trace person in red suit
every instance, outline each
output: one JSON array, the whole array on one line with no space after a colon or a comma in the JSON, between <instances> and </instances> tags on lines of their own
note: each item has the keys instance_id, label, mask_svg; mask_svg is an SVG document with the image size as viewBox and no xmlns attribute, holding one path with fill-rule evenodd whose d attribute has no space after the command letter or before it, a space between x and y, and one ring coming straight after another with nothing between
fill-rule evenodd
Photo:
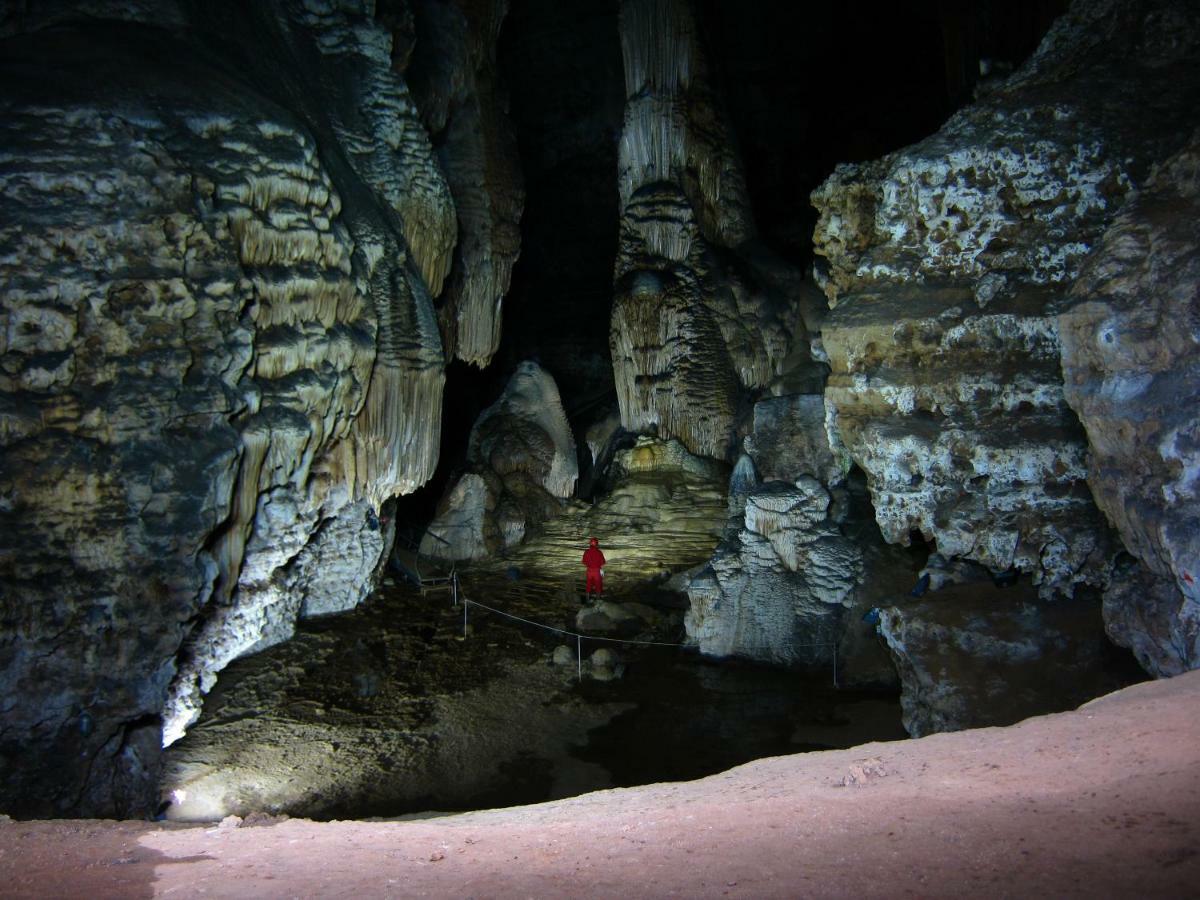
<instances>
[{"instance_id":1,"label":"person in red suit","mask_svg":"<svg viewBox=\"0 0 1200 900\"><path fill-rule=\"evenodd\" d=\"M586 568L586 595L590 599L594 590L601 598L604 592L603 587L603 568L606 562L604 554L599 548L598 539L592 536L588 549L583 554L582 563Z\"/></svg>"}]
</instances>

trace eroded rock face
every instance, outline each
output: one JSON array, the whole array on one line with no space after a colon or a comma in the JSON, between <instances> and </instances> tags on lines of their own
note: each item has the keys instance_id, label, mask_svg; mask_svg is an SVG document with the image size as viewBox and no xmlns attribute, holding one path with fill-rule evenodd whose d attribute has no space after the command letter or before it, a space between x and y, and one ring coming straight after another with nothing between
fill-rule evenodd
<instances>
[{"instance_id":1,"label":"eroded rock face","mask_svg":"<svg viewBox=\"0 0 1200 900\"><path fill-rule=\"evenodd\" d=\"M1194 132L1189 146L1162 163L1105 234L1071 290L1073 306L1059 316L1066 395L1087 430L1090 449L1088 480L1097 502L1120 534L1124 545L1145 567L1123 567L1106 595L1105 609L1110 633L1116 642L1132 648L1142 665L1156 675L1172 675L1200 665L1200 421L1196 400L1200 393L1200 138Z\"/></svg>"},{"instance_id":2,"label":"eroded rock face","mask_svg":"<svg viewBox=\"0 0 1200 900\"><path fill-rule=\"evenodd\" d=\"M628 0L620 10L627 99L617 178L622 207L610 344L623 427L638 434L655 430L663 437L677 437L691 452L724 459L731 455L745 390L766 387L780 370L788 351L795 316L733 250L753 239L754 229L741 168L708 78L690 7L685 0Z\"/></svg>"},{"instance_id":3,"label":"eroded rock face","mask_svg":"<svg viewBox=\"0 0 1200 900\"><path fill-rule=\"evenodd\" d=\"M424 482L436 461L443 359L432 300L449 268L457 229L452 199L406 89L391 67L390 38L358 3L176 4L142 21L137 4L106 7L108 22L72 26L73 6L59 5L52 28L10 38L3 53L2 276L0 410L0 564L5 585L1 657L3 805L14 813L134 815L154 809L160 744L181 734L222 666L240 654L288 637L296 615L348 608L362 599L387 548L385 501ZM226 50L201 45L197 28L225 36ZM165 14L174 31L153 27Z\"/></svg>"},{"instance_id":4,"label":"eroded rock face","mask_svg":"<svg viewBox=\"0 0 1200 900\"><path fill-rule=\"evenodd\" d=\"M1033 574L1044 594L1069 593L1077 582L1103 583L1114 548L1087 487L1087 440L1063 394L1057 313L1089 252L1150 168L1178 148L1195 107L1195 13L1184 6L1117 1L1073 4L1028 64L993 93L952 117L937 135L873 163L840 167L812 196L821 216L814 238L832 311L822 331L832 370L826 394L831 436L868 474L880 526L889 540L904 542L915 529L945 554L972 559L1000 572L1014 565Z\"/></svg>"},{"instance_id":5,"label":"eroded rock face","mask_svg":"<svg viewBox=\"0 0 1200 900\"><path fill-rule=\"evenodd\" d=\"M879 631L891 650L902 684L901 702L905 729L914 737L967 728L1011 724L1033 715L1067 710L1124 684L1106 668L1109 649L1097 603L1075 600L1046 604L1024 587L1001 590L986 584L951 586L921 601L912 600L880 610Z\"/></svg>"},{"instance_id":6,"label":"eroded rock face","mask_svg":"<svg viewBox=\"0 0 1200 900\"><path fill-rule=\"evenodd\" d=\"M451 560L480 559L521 542L528 526L544 521L561 511L562 502L572 495L579 474L575 443L553 377L531 360L520 365L498 401L482 413L471 431L467 462L470 469L447 494L421 542L421 553L438 559Z\"/></svg>"}]
</instances>

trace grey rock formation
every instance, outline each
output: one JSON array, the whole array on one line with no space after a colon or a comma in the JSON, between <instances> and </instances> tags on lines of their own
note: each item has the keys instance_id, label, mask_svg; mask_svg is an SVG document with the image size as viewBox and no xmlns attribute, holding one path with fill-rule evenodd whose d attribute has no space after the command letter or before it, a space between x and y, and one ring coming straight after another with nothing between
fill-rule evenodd
<instances>
[{"instance_id":1,"label":"grey rock formation","mask_svg":"<svg viewBox=\"0 0 1200 900\"><path fill-rule=\"evenodd\" d=\"M824 288L834 308L822 329L832 371L826 395L831 436L868 475L880 525L889 540L904 542L915 529L947 556L967 557L1000 572L1014 565L1035 575L1045 595L1070 592L1077 582L1103 583L1112 553L1106 523L1093 504L1087 484L1087 439L1063 395L1057 314L1087 255L1153 165L1176 151L1189 134L1197 98L1195 10L1164 17L1160 4L1113 0L1076 4L1053 28L1029 63L978 103L954 115L936 135L875 162L841 167L812 195L821 215L815 236Z\"/></svg>"},{"instance_id":2,"label":"grey rock formation","mask_svg":"<svg viewBox=\"0 0 1200 900\"><path fill-rule=\"evenodd\" d=\"M1038 600L1033 591L1018 587L1002 591L989 585L951 586L924 600L910 601L881 610L879 632L888 644L902 682L903 725L913 737L975 727L1012 724L1030 716L1070 709L1123 684L1105 670L1108 648L1098 603L1075 600L1048 603Z\"/></svg>"},{"instance_id":3,"label":"grey rock formation","mask_svg":"<svg viewBox=\"0 0 1200 900\"><path fill-rule=\"evenodd\" d=\"M446 495L420 543L421 554L444 560L479 559L521 542L528 527L541 523L561 511L562 502L572 495L579 474L575 443L553 378L535 362L521 363L499 400L480 415L471 432L467 462L469 470Z\"/></svg>"},{"instance_id":4,"label":"grey rock formation","mask_svg":"<svg viewBox=\"0 0 1200 900\"><path fill-rule=\"evenodd\" d=\"M709 571L693 579L688 589L691 606L685 621L688 633L703 653L719 656L737 655L780 664L832 664L841 633L843 608L849 607L863 575L862 554L856 545L841 534L835 522L826 521L831 498L823 486L810 476L790 485L777 481L756 489L746 497L743 527L717 550Z\"/></svg>"},{"instance_id":5,"label":"grey rock formation","mask_svg":"<svg viewBox=\"0 0 1200 900\"><path fill-rule=\"evenodd\" d=\"M1089 446L1088 481L1097 502L1142 567L1124 567L1107 592L1105 606L1110 635L1120 644L1131 647L1145 668L1156 675L1172 675L1200 665L1200 449L1200 294L1200 133L1193 133L1189 146L1161 164L1097 244L1070 293L1076 304L1058 316L1066 397L1087 430Z\"/></svg>"},{"instance_id":6,"label":"grey rock formation","mask_svg":"<svg viewBox=\"0 0 1200 900\"><path fill-rule=\"evenodd\" d=\"M500 342L503 301L520 247L519 223L525 199L515 141L505 116L507 101L499 80L495 58L496 44L508 7L507 0L426 1L415 3L415 45L408 71L418 107L443 163L458 215L459 239L439 312L448 355L483 367L489 363Z\"/></svg>"},{"instance_id":7,"label":"grey rock formation","mask_svg":"<svg viewBox=\"0 0 1200 900\"><path fill-rule=\"evenodd\" d=\"M0 658L2 805L17 812L131 815L153 809L160 744L181 734L222 666L236 656L289 636L296 615L347 608L364 597L387 546L385 503L427 479L437 458L443 355L432 302L450 266L457 228L452 200L405 86L392 68L390 36L371 19L368 3L69 4L5 21L17 34L4 47L0 188L3 297L0 312L0 574L5 584ZM85 13L105 17L81 27L71 19Z\"/></svg>"}]
</instances>

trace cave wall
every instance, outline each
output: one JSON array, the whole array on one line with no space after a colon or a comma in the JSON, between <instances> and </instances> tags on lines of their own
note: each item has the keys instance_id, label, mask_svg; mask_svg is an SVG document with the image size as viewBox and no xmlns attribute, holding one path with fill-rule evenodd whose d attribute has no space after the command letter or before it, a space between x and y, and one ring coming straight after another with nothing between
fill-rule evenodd
<instances>
[{"instance_id":1,"label":"cave wall","mask_svg":"<svg viewBox=\"0 0 1200 900\"><path fill-rule=\"evenodd\" d=\"M1188 466L1169 448L1133 465L1149 432L1170 444L1170 419L1133 433L1108 398L1135 383L1150 383L1155 365L1179 367L1166 380L1189 391L1187 352L1137 372L1138 348L1171 343L1146 327L1143 301L1139 323L1110 312L1096 331L1096 315L1116 286L1138 283L1129 236L1140 228L1120 218L1144 189L1162 196L1150 174L1185 146L1194 127L1197 92L1197 11L1187 4L1109 1L1073 4L1026 65L951 118L937 134L874 162L841 166L812 196L821 216L814 237L820 279L832 308L821 335L832 370L826 394L830 439L868 474L878 522L889 540L903 542L916 530L946 555L977 561L998 572L1013 567L1032 574L1044 597L1070 593L1078 583L1108 586L1121 542L1157 574L1180 585L1193 557L1186 539L1167 551L1163 540L1143 540L1146 522L1163 522L1164 537L1195 513L1190 495L1169 490ZM1141 643L1132 631L1176 637L1157 652L1143 648L1142 660L1169 655L1178 661L1151 671L1195 665L1193 618L1191 594L1163 603L1135 600L1137 612L1125 612L1111 591L1106 613L1111 633L1122 643ZM1145 302L1172 291L1184 297L1195 285L1179 268L1145 285ZM1161 239L1175 261L1195 253L1164 223ZM1112 339L1112 352L1097 355L1088 328ZM1172 210L1186 210L1187 178L1164 190L1180 195ZM1136 495L1144 512L1123 513L1132 507L1121 495ZM1173 308L1190 317L1187 302L1175 299Z\"/></svg>"},{"instance_id":2,"label":"cave wall","mask_svg":"<svg viewBox=\"0 0 1200 900\"><path fill-rule=\"evenodd\" d=\"M473 212L460 224L451 188L406 85L387 3L277 1L270 3L55 4L51 9L6 3L0 23L3 34L2 301L0 312L0 576L2 580L0 806L21 814L131 815L154 809L159 749L186 729L220 668L236 656L289 637L296 616L348 609L363 599L388 548L387 504L427 480L437 459L444 353L434 298L452 281L453 352L476 358L494 344L495 323L470 311L488 291L470 287L480 278L495 291L513 257L519 189L454 183ZM495 7L489 27L472 38L473 79L449 89L427 74L428 94L450 99L438 122L491 104L482 75L503 7ZM469 142L449 170L505 171L506 146ZM461 227L467 249L455 255Z\"/></svg>"}]
</instances>

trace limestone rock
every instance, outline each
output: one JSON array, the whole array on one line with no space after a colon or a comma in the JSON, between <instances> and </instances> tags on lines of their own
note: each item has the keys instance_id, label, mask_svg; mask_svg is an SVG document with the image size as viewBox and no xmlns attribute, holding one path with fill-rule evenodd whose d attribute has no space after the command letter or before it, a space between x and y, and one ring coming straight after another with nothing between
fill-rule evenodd
<instances>
[{"instance_id":1,"label":"limestone rock","mask_svg":"<svg viewBox=\"0 0 1200 900\"><path fill-rule=\"evenodd\" d=\"M153 810L160 744L182 733L220 669L234 657L288 636L297 614L349 607L366 594L389 539L379 519L388 498L424 482L436 461L443 359L431 298L448 268L456 232L453 204L402 80L391 70L390 41L357 3L58 4L63 19L11 18L32 30L5 40L0 175L0 355L0 575L5 583L0 659L4 807L40 814L138 815ZM84 28L68 20L85 8L107 20Z\"/></svg>"},{"instance_id":2,"label":"limestone rock","mask_svg":"<svg viewBox=\"0 0 1200 900\"><path fill-rule=\"evenodd\" d=\"M621 26L627 97L618 178L622 209L610 342L622 424L627 430L679 439L691 452L724 459L731 455L743 391L766 387L781 371L795 325L795 312L734 250L753 239L753 225L739 160L731 149L723 114L711 88L692 13L686 0L628 0L622 5Z\"/></svg>"},{"instance_id":3,"label":"limestone rock","mask_svg":"<svg viewBox=\"0 0 1200 900\"><path fill-rule=\"evenodd\" d=\"M850 606L863 574L861 551L826 520L830 494L811 476L791 486L774 481L747 496L742 529L724 542L712 559L710 571L693 580L688 589L691 605L685 620L687 631L703 653L718 656L740 656L786 665L831 665L840 639L842 608Z\"/></svg>"},{"instance_id":4,"label":"limestone rock","mask_svg":"<svg viewBox=\"0 0 1200 900\"><path fill-rule=\"evenodd\" d=\"M721 535L726 519L726 487L729 477L728 466L688 453L679 442L641 437L635 446L617 452L594 503L567 501L556 516L540 524L522 543L503 549L496 557L473 564L468 571L494 580L515 565L522 573L521 594L545 593L577 600L584 587L584 569L580 560L591 536L596 536L606 557L605 587L609 600L633 600L674 572L692 568L710 556Z\"/></svg>"},{"instance_id":5,"label":"limestone rock","mask_svg":"<svg viewBox=\"0 0 1200 900\"><path fill-rule=\"evenodd\" d=\"M480 415L472 430L468 451L468 471L444 498L420 545L422 554L445 560L477 559L521 542L529 526L541 523L561 510L562 502L572 495L578 476L578 462L574 440L553 378L533 361L520 364L499 400Z\"/></svg>"},{"instance_id":6,"label":"limestone rock","mask_svg":"<svg viewBox=\"0 0 1200 900\"><path fill-rule=\"evenodd\" d=\"M1200 298L1195 287L1200 281L1200 132L1195 132L1188 147L1164 162L1108 229L1070 292L1074 305L1059 316L1066 397L1087 430L1089 449L1088 481L1097 503L1121 535L1124 546L1149 570L1140 575L1125 571L1111 588L1104 604L1110 632L1117 643L1132 647L1149 672L1169 676L1200 665L1200 440Z\"/></svg>"},{"instance_id":7,"label":"limestone rock","mask_svg":"<svg viewBox=\"0 0 1200 900\"><path fill-rule=\"evenodd\" d=\"M1077 599L1048 603L1037 600L1033 591L1023 587L1002 590L988 585L951 586L925 600L909 601L881 610L879 631L889 646L901 679L904 728L913 736L976 727L1011 724L1033 715L1066 710L1123 685L1105 670L1108 648L1097 603Z\"/></svg>"},{"instance_id":8,"label":"limestone rock","mask_svg":"<svg viewBox=\"0 0 1200 900\"><path fill-rule=\"evenodd\" d=\"M765 398L754 405L752 433L743 442L762 480L789 481L803 474L814 476L824 484L835 484L843 478L842 461L831 450L825 427L825 407L822 393L796 394Z\"/></svg>"},{"instance_id":9,"label":"limestone rock","mask_svg":"<svg viewBox=\"0 0 1200 900\"><path fill-rule=\"evenodd\" d=\"M434 0L415 3L415 51L407 72L423 119L439 150L458 215L459 239L440 309L448 354L481 367L489 364L500 342L503 301L520 248L519 224L524 204L521 170L514 138L504 112L508 105L496 70L495 47L508 7L507 0L441 2Z\"/></svg>"},{"instance_id":10,"label":"limestone rock","mask_svg":"<svg viewBox=\"0 0 1200 900\"><path fill-rule=\"evenodd\" d=\"M1015 565L1035 575L1044 594L1069 593L1076 582L1103 583L1111 554L1107 530L1086 489L1086 439L1063 395L1057 313L1089 252L1153 164L1179 148L1197 101L1195 12L1181 13L1188 26L1167 42L1156 4L1115 0L1074 4L1024 69L976 104L954 115L936 135L875 162L840 167L812 196L821 216L814 237L822 282L833 310L821 329L832 370L826 393L831 440L867 472L884 535L902 543L914 529L936 542L943 555L971 558L999 572Z\"/></svg>"}]
</instances>

